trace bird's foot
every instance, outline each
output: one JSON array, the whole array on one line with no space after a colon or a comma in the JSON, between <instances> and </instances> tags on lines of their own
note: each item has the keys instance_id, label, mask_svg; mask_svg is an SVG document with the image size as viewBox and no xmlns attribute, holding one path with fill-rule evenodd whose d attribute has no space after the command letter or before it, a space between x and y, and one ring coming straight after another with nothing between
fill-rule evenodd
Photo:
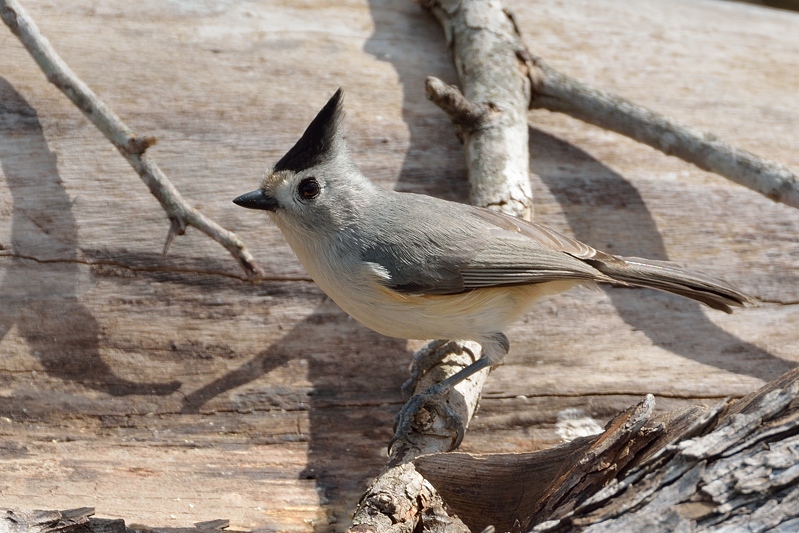
<instances>
[{"instance_id":1,"label":"bird's foot","mask_svg":"<svg viewBox=\"0 0 799 533\"><path fill-rule=\"evenodd\" d=\"M457 413L444 401L440 401L443 395L447 393L452 387L443 385L439 383L416 395L412 396L395 417L395 433L387 447L390 455L397 445L414 446L416 445L411 435L415 432L429 432L438 417L444 420L448 435L452 440L449 450L453 450L459 446L465 435L465 423Z\"/></svg>"},{"instance_id":2,"label":"bird's foot","mask_svg":"<svg viewBox=\"0 0 799 533\"><path fill-rule=\"evenodd\" d=\"M444 340L435 340L427 343L413 355L413 359L410 370L410 378L402 385L402 389L403 396L406 400L411 398L416 387L422 376L439 363L450 353L449 346L450 341Z\"/></svg>"}]
</instances>

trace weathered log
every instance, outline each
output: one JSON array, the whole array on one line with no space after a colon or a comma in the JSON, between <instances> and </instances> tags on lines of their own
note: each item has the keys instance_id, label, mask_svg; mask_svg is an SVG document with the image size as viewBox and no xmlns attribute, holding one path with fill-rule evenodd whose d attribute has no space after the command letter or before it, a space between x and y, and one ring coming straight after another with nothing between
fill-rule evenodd
<instances>
[{"instance_id":1,"label":"weathered log","mask_svg":"<svg viewBox=\"0 0 799 533\"><path fill-rule=\"evenodd\" d=\"M94 518L95 508L85 507L63 511L51 510L0 509L0 533L210 533L223 531L227 533L243 533L228 529L229 521L225 519L220 519L195 523L194 528L178 527L151 527L144 525L132 523L127 526L124 519Z\"/></svg>"},{"instance_id":2,"label":"weathered log","mask_svg":"<svg viewBox=\"0 0 799 533\"><path fill-rule=\"evenodd\" d=\"M581 438L555 448L527 454L499 454L477 455L454 453L422 456L413 461L420 473L439 490L450 511L457 514L474 531L492 525L501 531L529 531L559 533L630 531L708 531L715 527L748 527L747 531L763 531L774 527L787 532L799 522L799 455L799 369L789 372L741 400L726 400L709 409L692 408L652 417L653 400L650 396L613 420L599 436Z\"/></svg>"},{"instance_id":3,"label":"weathered log","mask_svg":"<svg viewBox=\"0 0 799 533\"><path fill-rule=\"evenodd\" d=\"M65 509L89 502L110 514L161 526L190 524L207 516L230 516L235 527L308 533L344 529L368 480L381 469L410 354L420 345L373 335L347 318L312 285L273 226L238 214L229 199L255 185L260 172L289 148L321 102L341 84L349 91L349 139L358 163L383 186L466 201L463 155L442 112L423 100L423 77L432 72L448 83L458 82L435 20L410 2L312 3L299 8L290 3L151 3L157 14L117 2L26 2L26 6L64 58L135 128L168 140L150 149L184 195L202 204L201 210L243 237L269 273L269 282L240 283L240 271L223 249L191 229L162 258L163 211L119 155L45 78L13 34L1 31L0 224L0 329L3 373L0 394L0 498L6 506ZM533 110L530 148L538 220L593 244L697 265L744 287L767 303L740 315L713 315L673 298L609 288L606 293L578 291L544 302L514 327L509 364L493 372L462 448L470 452L528 451L556 446L564 433L560 415L574 411L598 426L651 391L661 411L743 395L782 373L797 360L796 212L612 133L557 114ZM799 165L792 147L798 107L792 97L799 30L796 17L728 2L651 1L645 11L632 4L607 0L562 5L509 1L528 41L557 69L670 113L779 161Z\"/></svg>"}]
</instances>

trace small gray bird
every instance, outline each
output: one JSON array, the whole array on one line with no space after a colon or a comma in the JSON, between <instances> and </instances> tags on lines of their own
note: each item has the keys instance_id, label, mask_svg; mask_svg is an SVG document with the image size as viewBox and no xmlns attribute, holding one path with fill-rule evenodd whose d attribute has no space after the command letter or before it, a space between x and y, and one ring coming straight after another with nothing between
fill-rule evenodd
<instances>
[{"instance_id":1,"label":"small gray bird","mask_svg":"<svg viewBox=\"0 0 799 533\"><path fill-rule=\"evenodd\" d=\"M509 349L509 341L503 331L544 295L562 292L576 285L599 282L654 288L687 297L726 312L754 301L731 284L668 262L613 256L545 227L483 208L451 202L419 194L394 192L377 186L367 179L353 163L342 135L342 89L338 89L295 144L265 175L259 188L233 200L239 206L267 211L311 277L344 311L369 328L387 336L410 339L469 339L482 344L483 356L467 368L412 399L399 416L394 440L409 430L411 415L428 399L443 392L479 370L502 361Z\"/></svg>"}]
</instances>

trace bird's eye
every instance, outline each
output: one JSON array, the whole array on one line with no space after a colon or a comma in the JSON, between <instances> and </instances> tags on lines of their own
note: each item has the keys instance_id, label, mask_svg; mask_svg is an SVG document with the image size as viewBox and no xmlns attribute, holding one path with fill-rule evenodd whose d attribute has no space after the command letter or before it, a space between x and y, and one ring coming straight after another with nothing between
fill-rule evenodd
<instances>
[{"instance_id":1,"label":"bird's eye","mask_svg":"<svg viewBox=\"0 0 799 533\"><path fill-rule=\"evenodd\" d=\"M297 189L299 194L301 198L308 200L315 198L319 194L320 190L320 186L317 180L313 177L309 177L302 180L300 182Z\"/></svg>"}]
</instances>

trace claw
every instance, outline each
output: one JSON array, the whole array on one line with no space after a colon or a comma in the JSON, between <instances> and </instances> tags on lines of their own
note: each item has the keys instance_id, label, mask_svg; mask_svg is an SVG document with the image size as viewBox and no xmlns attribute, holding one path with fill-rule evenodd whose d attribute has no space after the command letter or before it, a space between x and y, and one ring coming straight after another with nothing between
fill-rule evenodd
<instances>
[{"instance_id":1,"label":"claw","mask_svg":"<svg viewBox=\"0 0 799 533\"><path fill-rule=\"evenodd\" d=\"M441 362L450 352L444 347L451 341L441 340L435 340L428 343L414 354L410 372L410 377L402 386L403 397L407 400L411 397L421 377L433 367Z\"/></svg>"},{"instance_id":2,"label":"claw","mask_svg":"<svg viewBox=\"0 0 799 533\"><path fill-rule=\"evenodd\" d=\"M413 422L421 408L430 402L439 398L460 382L481 370L490 367L491 363L487 357L482 357L475 362L453 375L436 384L419 394L412 396L395 417L395 433L389 443L388 448L389 455L391 455L396 443L402 440L412 445L416 444L409 437L413 429ZM448 427L455 427L455 436L449 450L455 449L463 440L465 432L465 425L458 415L452 411L450 407L446 405L441 406L434 404L438 414L446 417ZM446 411L441 414L440 409Z\"/></svg>"},{"instance_id":3,"label":"claw","mask_svg":"<svg viewBox=\"0 0 799 533\"><path fill-rule=\"evenodd\" d=\"M466 426L461 416L459 416L446 402L442 405L444 412L443 414L446 420L446 425L447 429L455 429L455 437L453 438L448 451L451 451L457 448L462 442L465 436ZM440 416L443 413L439 413Z\"/></svg>"},{"instance_id":4,"label":"claw","mask_svg":"<svg viewBox=\"0 0 799 533\"><path fill-rule=\"evenodd\" d=\"M395 433L388 445L388 451L390 455L394 444L400 440L404 440L410 444L414 444L413 440L410 438L410 434L413 430L413 421L420 410L428 401L434 399L437 394L430 394L431 390L435 388L434 386L420 394L411 397L401 410L396 414L394 426Z\"/></svg>"}]
</instances>

